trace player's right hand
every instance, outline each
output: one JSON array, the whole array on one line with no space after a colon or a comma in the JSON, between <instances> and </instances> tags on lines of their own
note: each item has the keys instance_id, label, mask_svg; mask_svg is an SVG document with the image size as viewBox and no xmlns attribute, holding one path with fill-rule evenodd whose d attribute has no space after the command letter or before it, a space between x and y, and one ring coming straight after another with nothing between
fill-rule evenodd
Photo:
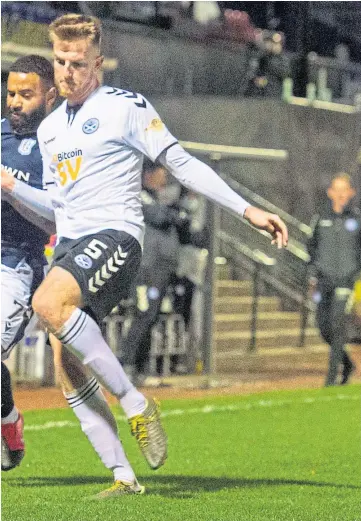
<instances>
[{"instance_id":1,"label":"player's right hand","mask_svg":"<svg viewBox=\"0 0 361 521\"><path fill-rule=\"evenodd\" d=\"M272 244L276 244L279 249L287 246L288 242L288 232L286 224L282 220L278 215L269 213L261 209L251 206L246 208L244 215L244 218L251 224L255 227L267 231L272 237Z\"/></svg>"},{"instance_id":2,"label":"player's right hand","mask_svg":"<svg viewBox=\"0 0 361 521\"><path fill-rule=\"evenodd\" d=\"M10 193L13 191L15 184L15 180L13 176L11 176L2 166L1 171L1 189L6 193Z\"/></svg>"}]
</instances>

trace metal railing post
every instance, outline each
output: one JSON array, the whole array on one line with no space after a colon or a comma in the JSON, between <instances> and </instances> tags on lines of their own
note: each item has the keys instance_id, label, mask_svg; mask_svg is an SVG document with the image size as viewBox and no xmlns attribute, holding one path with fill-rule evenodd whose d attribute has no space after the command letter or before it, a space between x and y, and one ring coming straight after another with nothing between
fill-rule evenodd
<instances>
[{"instance_id":1,"label":"metal railing post","mask_svg":"<svg viewBox=\"0 0 361 521\"><path fill-rule=\"evenodd\" d=\"M258 262L255 265L253 276L253 293L252 306L251 329L251 335L249 347L249 351L256 351L256 344L257 322L258 309L259 289L259 282L261 266Z\"/></svg>"},{"instance_id":2,"label":"metal railing post","mask_svg":"<svg viewBox=\"0 0 361 521\"><path fill-rule=\"evenodd\" d=\"M203 357L204 365L204 373L209 376L215 371L214 348L214 309L216 289L216 284L217 272L215 264L215 259L219 253L219 243L220 215L221 210L218 206L208 201L207 204L207 222L211 232L210 236L208 252L207 264L205 272L204 291L204 310L203 325L204 347ZM221 157L212 160L212 168L219 174L219 164Z\"/></svg>"},{"instance_id":3,"label":"metal railing post","mask_svg":"<svg viewBox=\"0 0 361 521\"><path fill-rule=\"evenodd\" d=\"M299 347L304 347L305 345L306 335L306 331L308 316L308 305L307 307L308 299L308 288L307 277L306 277L304 282L303 293L302 291L301 313L300 336L299 343Z\"/></svg>"}]
</instances>

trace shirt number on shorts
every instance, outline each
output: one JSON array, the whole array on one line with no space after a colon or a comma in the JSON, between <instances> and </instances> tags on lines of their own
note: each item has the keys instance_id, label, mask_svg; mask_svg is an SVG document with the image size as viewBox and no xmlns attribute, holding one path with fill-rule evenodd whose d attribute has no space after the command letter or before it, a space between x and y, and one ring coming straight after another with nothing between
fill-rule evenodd
<instances>
[{"instance_id":1,"label":"shirt number on shorts","mask_svg":"<svg viewBox=\"0 0 361 521\"><path fill-rule=\"evenodd\" d=\"M95 260L99 258L101 256L102 252L102 251L107 249L107 245L97 239L93 239L84 250L84 253L88 255L90 257Z\"/></svg>"}]
</instances>

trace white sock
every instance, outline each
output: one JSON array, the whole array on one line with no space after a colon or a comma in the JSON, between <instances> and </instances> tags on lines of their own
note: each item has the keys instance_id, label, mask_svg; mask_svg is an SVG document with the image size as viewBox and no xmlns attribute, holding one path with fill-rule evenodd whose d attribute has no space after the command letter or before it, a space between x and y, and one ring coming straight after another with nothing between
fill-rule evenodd
<instances>
[{"instance_id":1,"label":"white sock","mask_svg":"<svg viewBox=\"0 0 361 521\"><path fill-rule=\"evenodd\" d=\"M19 413L16 407L14 405L14 407L10 413L10 414L3 418L1 418L1 424L5 424L14 423L16 422L19 416Z\"/></svg>"},{"instance_id":2,"label":"white sock","mask_svg":"<svg viewBox=\"0 0 361 521\"><path fill-rule=\"evenodd\" d=\"M65 393L66 399L80 422L82 430L86 435L105 466L113 471L114 476L114 480L121 480L129 482L134 482L136 478L134 473L128 461L119 438L116 421L95 378L91 378L87 383L80 388L70 393Z\"/></svg>"},{"instance_id":3,"label":"white sock","mask_svg":"<svg viewBox=\"0 0 361 521\"><path fill-rule=\"evenodd\" d=\"M103 338L99 327L93 319L83 311L77 308L65 323L57 336L60 341L65 345L81 360L83 364L89 366L99 382L110 392L119 399L125 413L128 418L141 413L146 409L146 398L133 385L127 376L118 360Z\"/></svg>"}]
</instances>

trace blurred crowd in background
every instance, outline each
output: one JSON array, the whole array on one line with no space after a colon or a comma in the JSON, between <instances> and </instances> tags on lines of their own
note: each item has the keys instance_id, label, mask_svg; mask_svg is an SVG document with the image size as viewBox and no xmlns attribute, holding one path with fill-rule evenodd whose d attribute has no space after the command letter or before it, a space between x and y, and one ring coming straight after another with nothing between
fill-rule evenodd
<instances>
[{"instance_id":1,"label":"blurred crowd in background","mask_svg":"<svg viewBox=\"0 0 361 521\"><path fill-rule=\"evenodd\" d=\"M201 42L235 46L246 61L244 82L239 88L239 94L254 97L287 97L291 94L328 101L335 100L360 105L361 93L361 2L242 2L191 1L169 2L165 1L123 2L40 2L3 2L2 15L6 26L6 16L47 24L62 12L81 12L98 16L104 21L121 22L133 27L138 26L161 29L165 32Z\"/></svg>"},{"instance_id":2,"label":"blurred crowd in background","mask_svg":"<svg viewBox=\"0 0 361 521\"><path fill-rule=\"evenodd\" d=\"M119 33L119 42L109 36L104 46L104 55L108 59L111 83L152 95L156 93L176 95L208 94L249 98L272 98L290 101L293 96L303 97L311 103L315 100L347 104L357 111L361 109L361 2L191 2L187 1L175 2L39 2L4 2L2 6L3 62L12 60L12 53L26 49L25 44L31 44L37 51L46 44L47 25L62 13L73 12L99 16L104 21L105 35ZM120 344L113 346L133 380L151 374L180 374L202 370L202 292L211 230L207 226L205 201L168 179L165 171L158 165L145 164L142 197L145 211L146 239L142 268L130 298L114 309L114 315L123 317L112 325L119 329L114 336ZM182 40L207 46L215 52L204 60L207 79L197 77L197 66L190 67L191 54L185 47L179 63L170 56L165 68L158 56L143 55L142 64L127 50L123 52L121 37L138 34L146 38L158 30L157 39L177 37L176 48ZM167 367L161 367L166 358L156 355L164 351L163 341L177 348L168 350ZM54 236L45 251L50 262L55 242ZM2 86L6 85L6 68L2 67ZM329 204L323 186L319 186L324 198ZM359 173L354 185L360 186ZM177 67L181 81L173 72ZM129 64L139 71L138 77ZM354 371L350 361L348 372ZM361 300L358 288L357 301Z\"/></svg>"}]
</instances>

